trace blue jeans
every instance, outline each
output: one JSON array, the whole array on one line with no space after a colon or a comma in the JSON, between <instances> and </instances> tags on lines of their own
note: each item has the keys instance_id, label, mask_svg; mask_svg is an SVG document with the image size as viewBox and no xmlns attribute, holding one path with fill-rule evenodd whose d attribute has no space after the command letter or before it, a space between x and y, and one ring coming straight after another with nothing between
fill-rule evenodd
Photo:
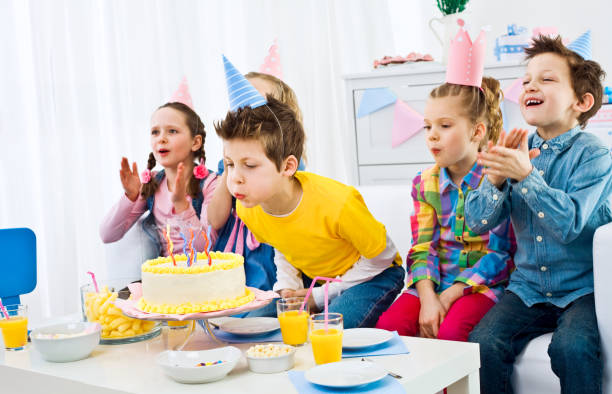
<instances>
[{"instance_id":1,"label":"blue jeans","mask_svg":"<svg viewBox=\"0 0 612 394\"><path fill-rule=\"evenodd\" d=\"M470 335L469 340L480 344L481 367L480 371L481 393L513 393L511 382L514 361L530 340L545 333L553 332L553 337L548 349L552 370L560 378L562 394L602 393L602 362L600 352L600 340L595 311L593 294L582 296L563 309L548 303L542 303L527 307L519 297L511 292L507 291L501 299L476 326Z\"/></svg>"},{"instance_id":2,"label":"blue jeans","mask_svg":"<svg viewBox=\"0 0 612 394\"><path fill-rule=\"evenodd\" d=\"M400 266L393 265L370 280L352 287L344 291L329 303L329 312L335 312L343 314L344 329L360 327L374 327L380 315L387 310L404 286L404 278L405 270ZM248 313L247 317L266 316L276 316L276 306L274 301L265 307ZM304 286L308 289L312 280L304 275Z\"/></svg>"}]
</instances>

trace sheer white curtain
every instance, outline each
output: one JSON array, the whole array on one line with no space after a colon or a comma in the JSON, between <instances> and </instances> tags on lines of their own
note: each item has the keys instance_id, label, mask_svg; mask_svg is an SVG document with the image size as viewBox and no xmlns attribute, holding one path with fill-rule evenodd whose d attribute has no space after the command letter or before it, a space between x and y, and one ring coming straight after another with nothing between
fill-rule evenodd
<instances>
[{"instance_id":1,"label":"sheer white curtain","mask_svg":"<svg viewBox=\"0 0 612 394\"><path fill-rule=\"evenodd\" d=\"M98 226L105 212L122 193L118 173L121 156L126 156L144 168L149 150L148 127L152 111L169 98L183 76L187 77L196 110L206 122L208 134L206 144L209 167L214 169L221 156L221 145L215 134L212 121L222 118L228 108L221 57L224 52L242 72L257 70L274 38L278 38L285 80L295 89L305 116L310 170L345 181L344 141L346 137L342 74L369 70L374 58L395 53L387 1L150 1L16 0L0 2L0 54L0 139L3 148L0 157L0 228L27 226L35 230L38 241L38 287L22 300L30 305L32 321L78 311L78 286L88 281L87 270L106 276L105 250L98 236Z\"/></svg>"}]
</instances>

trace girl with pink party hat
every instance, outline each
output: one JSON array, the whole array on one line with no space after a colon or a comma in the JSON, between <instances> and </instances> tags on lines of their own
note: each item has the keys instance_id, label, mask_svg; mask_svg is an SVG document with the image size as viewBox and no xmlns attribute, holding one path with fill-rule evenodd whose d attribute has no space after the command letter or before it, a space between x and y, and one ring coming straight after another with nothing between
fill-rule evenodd
<instances>
[{"instance_id":1,"label":"girl with pink party hat","mask_svg":"<svg viewBox=\"0 0 612 394\"><path fill-rule=\"evenodd\" d=\"M194 230L193 248L200 251L204 249L207 240L199 234L208 230L207 205L212 197L218 181L217 175L206 168L204 164L206 159L204 145L206 134L204 124L192 107L192 102L185 78L169 102L159 107L151 116L150 142L152 151L149 155L147 169L139 176L137 166L135 162L130 166L127 158L121 159L120 178L125 193L106 215L100 227L100 235L104 243L114 242L120 239L145 212L150 211L149 215L143 222L144 231L156 245L157 253L149 258L168 255L168 243L165 230L168 222L172 225L169 237L177 252L183 249L184 240L181 234L190 237L189 229ZM164 168L158 172L151 172L158 162Z\"/></svg>"},{"instance_id":2,"label":"girl with pink party hat","mask_svg":"<svg viewBox=\"0 0 612 394\"><path fill-rule=\"evenodd\" d=\"M473 43L465 30L461 28L451 45L446 81L431 92L424 111L427 144L436 162L434 166L420 172L413 181L412 195L414 210L411 220L413 244L407 257L408 288L378 320L377 327L396 331L403 335L466 341L471 330L501 296L513 264L511 255L514 245L510 220L505 221L488 233L476 234L465 224L464 203L467 194L477 188L483 178L483 167L477 164L477 153L484 149L489 141L497 142L502 129L502 116L499 106L502 95L499 82L495 79L482 77L485 46L484 31Z\"/></svg>"}]
</instances>

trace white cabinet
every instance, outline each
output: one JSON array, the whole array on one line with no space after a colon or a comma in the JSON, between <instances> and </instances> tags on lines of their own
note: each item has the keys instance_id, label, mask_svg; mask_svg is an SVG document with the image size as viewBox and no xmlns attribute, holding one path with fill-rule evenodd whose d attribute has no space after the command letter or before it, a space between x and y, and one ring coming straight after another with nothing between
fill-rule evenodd
<instances>
[{"instance_id":1,"label":"white cabinet","mask_svg":"<svg viewBox=\"0 0 612 394\"><path fill-rule=\"evenodd\" d=\"M417 172L432 165L433 160L425 144L424 132L421 131L404 143L393 149L391 143L394 109L394 104L360 118L356 117L364 90L374 88L388 88L400 99L417 111L423 113L426 100L431 90L445 81L445 67L439 64L416 63L374 70L370 72L345 76L346 96L350 128L349 143L350 150L348 167L351 171L351 183L357 185L388 184L410 184ZM494 77L500 81L502 89L524 75L524 66L514 63L500 63L485 68L484 75ZM511 102L505 106L506 129L517 127L526 127L517 105Z\"/></svg>"}]
</instances>

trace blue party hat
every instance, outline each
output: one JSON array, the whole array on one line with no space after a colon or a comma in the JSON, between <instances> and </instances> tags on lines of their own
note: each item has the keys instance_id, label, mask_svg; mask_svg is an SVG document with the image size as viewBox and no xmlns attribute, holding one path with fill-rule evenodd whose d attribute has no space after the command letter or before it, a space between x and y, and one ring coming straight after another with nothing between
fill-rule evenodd
<instances>
[{"instance_id":1,"label":"blue party hat","mask_svg":"<svg viewBox=\"0 0 612 394\"><path fill-rule=\"evenodd\" d=\"M582 56L586 60L591 60L592 56L591 47L591 31L587 29L587 31L567 46L567 48L577 53Z\"/></svg>"},{"instance_id":2,"label":"blue party hat","mask_svg":"<svg viewBox=\"0 0 612 394\"><path fill-rule=\"evenodd\" d=\"M247 106L254 108L267 104L266 100L255 88L233 65L223 54L223 59L230 105L230 110L235 111L240 108Z\"/></svg>"}]
</instances>

